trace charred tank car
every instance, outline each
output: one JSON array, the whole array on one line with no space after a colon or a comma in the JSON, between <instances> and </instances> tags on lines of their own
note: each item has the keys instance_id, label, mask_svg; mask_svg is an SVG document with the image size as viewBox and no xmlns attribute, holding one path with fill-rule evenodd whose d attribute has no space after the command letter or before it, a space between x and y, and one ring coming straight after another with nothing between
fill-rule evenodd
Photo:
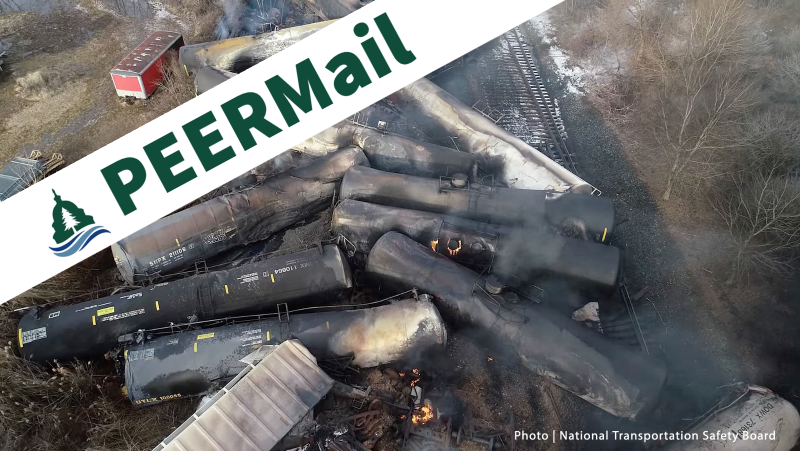
<instances>
[{"instance_id":1,"label":"charred tank car","mask_svg":"<svg viewBox=\"0 0 800 451\"><path fill-rule=\"evenodd\" d=\"M379 239L389 231L399 232L443 255L468 266L479 268L479 272L489 269L492 273L508 281L517 281L521 283L533 283L541 276L561 278L579 284L582 288L611 290L616 288L620 272L621 253L618 248L561 236L541 227L518 228L480 222L458 217L372 204L348 199L341 202L334 210L332 224L333 231L347 239L349 250L365 256Z\"/></svg>"},{"instance_id":2,"label":"charred tank car","mask_svg":"<svg viewBox=\"0 0 800 451\"><path fill-rule=\"evenodd\" d=\"M457 176L432 179L390 173L368 168L354 168L346 173L342 182L342 198L358 200L378 204L451 215L488 223L513 226L534 226L549 225L564 233L604 243L609 241L614 225L614 205L610 198L581 194L564 194L548 199L549 192L524 189L516 189L470 184L466 178Z\"/></svg>"},{"instance_id":3,"label":"charred tank car","mask_svg":"<svg viewBox=\"0 0 800 451\"><path fill-rule=\"evenodd\" d=\"M691 428L685 433L696 439L676 441L665 447L665 451L785 451L795 450L800 438L800 416L796 408L788 401L778 396L767 388L751 385L737 384L715 407L712 412Z\"/></svg>"},{"instance_id":4,"label":"charred tank car","mask_svg":"<svg viewBox=\"0 0 800 451\"><path fill-rule=\"evenodd\" d=\"M352 277L349 266L342 253L334 244L314 249L248 264L224 271L216 271L73 305L31 309L20 321L18 332L20 352L24 358L41 362L58 360L63 362L75 358L95 358L118 346L118 337L140 330L239 315L276 312L278 304L288 303L295 307L341 298L352 288Z\"/></svg>"},{"instance_id":5,"label":"charred tank car","mask_svg":"<svg viewBox=\"0 0 800 451\"><path fill-rule=\"evenodd\" d=\"M324 21L275 31L255 36L245 36L205 43L183 46L179 51L179 62L187 74L194 74L204 67L214 67L227 71L239 73L276 54L293 44L313 34L329 25L333 21Z\"/></svg>"},{"instance_id":6,"label":"charred tank car","mask_svg":"<svg viewBox=\"0 0 800 451\"><path fill-rule=\"evenodd\" d=\"M128 237L112 245L112 252L123 278L130 283L153 275L174 273L234 247L269 238L272 234L325 209L330 203L338 184L346 170L355 165L368 165L367 158L360 149L348 148L314 160L311 164L279 174L248 190L215 198L161 219Z\"/></svg>"},{"instance_id":7,"label":"charred tank car","mask_svg":"<svg viewBox=\"0 0 800 451\"><path fill-rule=\"evenodd\" d=\"M507 131L479 112L465 104L426 78L422 78L398 91L389 97L393 104L407 117L428 130L431 135L441 137L456 137L462 149L481 158L490 165L490 170L507 186L518 189L545 190L556 192L584 193L588 194L594 191L593 187L579 177Z\"/></svg>"},{"instance_id":8,"label":"charred tank car","mask_svg":"<svg viewBox=\"0 0 800 451\"><path fill-rule=\"evenodd\" d=\"M419 141L399 135L344 121L329 128L295 146L295 149L304 153L320 155L338 149L353 145L363 150L370 162L370 166L385 171L422 177L436 177L462 173L474 178L477 173L477 159L474 155L434 144Z\"/></svg>"},{"instance_id":9,"label":"charred tank car","mask_svg":"<svg viewBox=\"0 0 800 451\"><path fill-rule=\"evenodd\" d=\"M397 232L389 232L376 243L369 255L366 268L367 273L391 289L415 287L435 297L437 307L450 325L473 328L484 331L489 344L513 350L528 369L592 404L616 416L633 419L654 405L657 400L666 377L665 369L659 362L608 340L600 334L542 306L520 301L515 293L498 290L479 274L464 267Z\"/></svg>"},{"instance_id":10,"label":"charred tank car","mask_svg":"<svg viewBox=\"0 0 800 451\"><path fill-rule=\"evenodd\" d=\"M297 339L319 360L349 356L353 356L352 365L370 367L397 361L414 362L426 352L444 348L446 341L446 329L438 312L431 302L424 300L406 299L385 306L356 310L301 314L204 330L189 331L174 335L160 337L126 349L125 380L129 399L136 405L145 405L178 398L203 394L235 376L246 364L238 361L262 345L278 344L289 339Z\"/></svg>"}]
</instances>

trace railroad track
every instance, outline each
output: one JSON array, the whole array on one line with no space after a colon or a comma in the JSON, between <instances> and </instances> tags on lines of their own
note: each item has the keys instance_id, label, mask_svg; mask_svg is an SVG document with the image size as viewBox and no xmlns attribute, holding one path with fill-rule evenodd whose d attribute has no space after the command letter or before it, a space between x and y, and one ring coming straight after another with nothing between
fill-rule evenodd
<instances>
[{"instance_id":1,"label":"railroad track","mask_svg":"<svg viewBox=\"0 0 800 451\"><path fill-rule=\"evenodd\" d=\"M517 27L504 34L504 40L508 45L504 47L503 56L509 66L518 69L509 73L510 81L520 106L527 111L532 111L538 115L522 114L538 139L533 144L561 165L578 175L577 166L567 146L567 134L560 116L556 102L550 97L545 87L529 46L525 43L521 31Z\"/></svg>"},{"instance_id":2,"label":"railroad track","mask_svg":"<svg viewBox=\"0 0 800 451\"><path fill-rule=\"evenodd\" d=\"M502 76L500 90L492 90L492 97L507 106L510 96L514 96L513 102L522 110L522 117L528 130L527 139L520 137L575 174L580 175L577 169L577 165L567 145L568 137L556 102L549 95L545 87L529 45L525 43L520 28L515 28L504 34L502 49L503 60L507 68L506 74ZM624 310L608 312L601 320L604 328L604 333L615 340L632 345L638 345L645 353L649 354L647 335L649 320L644 318L644 327L625 285L620 285L618 295L624 306ZM497 123L505 128L514 127L520 128L520 117L506 118L507 124L502 117ZM503 95L502 89L512 91Z\"/></svg>"}]
</instances>

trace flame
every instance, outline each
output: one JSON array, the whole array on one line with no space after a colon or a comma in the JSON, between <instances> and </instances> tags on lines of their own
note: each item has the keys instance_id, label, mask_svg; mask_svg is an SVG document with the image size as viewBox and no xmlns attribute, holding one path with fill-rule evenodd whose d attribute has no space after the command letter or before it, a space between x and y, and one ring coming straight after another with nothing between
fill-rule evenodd
<instances>
[{"instance_id":1,"label":"flame","mask_svg":"<svg viewBox=\"0 0 800 451\"><path fill-rule=\"evenodd\" d=\"M489 362L493 361L493 358L491 357L487 357L487 362Z\"/></svg>"},{"instance_id":2,"label":"flame","mask_svg":"<svg viewBox=\"0 0 800 451\"><path fill-rule=\"evenodd\" d=\"M404 378L406 373L405 372L401 372L400 374L399 372L399 376L402 378L403 376Z\"/></svg>"},{"instance_id":3,"label":"flame","mask_svg":"<svg viewBox=\"0 0 800 451\"><path fill-rule=\"evenodd\" d=\"M435 241L431 241L431 247L434 252L438 251L437 250L438 242L438 240L433 240Z\"/></svg>"},{"instance_id":4,"label":"flame","mask_svg":"<svg viewBox=\"0 0 800 451\"><path fill-rule=\"evenodd\" d=\"M420 378L420 373L419 369L415 368L412 371L413 375L416 376L416 379L412 380L410 386L413 387L419 382Z\"/></svg>"},{"instance_id":5,"label":"flame","mask_svg":"<svg viewBox=\"0 0 800 451\"><path fill-rule=\"evenodd\" d=\"M455 256L458 254L462 247L462 244L461 240L458 240L458 245L456 249L450 249L449 244L450 244L450 240L448 238L448 251L450 256Z\"/></svg>"},{"instance_id":6,"label":"flame","mask_svg":"<svg viewBox=\"0 0 800 451\"><path fill-rule=\"evenodd\" d=\"M400 418L400 420L404 420L408 417L405 415L401 415Z\"/></svg>"},{"instance_id":7,"label":"flame","mask_svg":"<svg viewBox=\"0 0 800 451\"><path fill-rule=\"evenodd\" d=\"M416 425L419 424L425 424L434 417L432 408L429 404L425 404L418 409L418 412L414 413L412 419L412 423Z\"/></svg>"}]
</instances>

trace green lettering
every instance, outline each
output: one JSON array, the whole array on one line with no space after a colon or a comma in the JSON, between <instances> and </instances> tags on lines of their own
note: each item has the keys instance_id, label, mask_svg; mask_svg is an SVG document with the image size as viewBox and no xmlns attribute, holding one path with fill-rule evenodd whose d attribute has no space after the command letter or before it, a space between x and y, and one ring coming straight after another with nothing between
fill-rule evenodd
<instances>
[{"instance_id":1,"label":"green lettering","mask_svg":"<svg viewBox=\"0 0 800 451\"><path fill-rule=\"evenodd\" d=\"M212 154L210 147L222 141L222 136L219 130L214 130L206 135L202 135L201 130L215 122L216 120L213 112L209 111L192 121L184 125L183 129L194 150L201 162L205 170L209 171L236 156L233 148L229 146L222 150Z\"/></svg>"},{"instance_id":2,"label":"green lettering","mask_svg":"<svg viewBox=\"0 0 800 451\"><path fill-rule=\"evenodd\" d=\"M386 60L382 54L374 38L371 38L364 41L361 45L378 76L381 78L391 73L391 70ZM369 31L369 27L364 23L358 23L354 28L354 34L359 37L363 37L367 35Z\"/></svg>"},{"instance_id":3,"label":"green lettering","mask_svg":"<svg viewBox=\"0 0 800 451\"><path fill-rule=\"evenodd\" d=\"M337 55L324 67L334 74L340 67L345 66L334 79L334 86L337 92L343 96L349 96L355 93L359 88L369 85L371 81L366 71L358 57L354 54L349 52L344 52ZM352 77L352 81L347 80Z\"/></svg>"},{"instance_id":4,"label":"green lettering","mask_svg":"<svg viewBox=\"0 0 800 451\"><path fill-rule=\"evenodd\" d=\"M276 126L266 119L266 115L267 107L262 97L255 93L251 92L246 92L223 104L221 107L244 150L248 150L256 145L256 142L251 131L253 128L257 130L268 137L272 137L281 132L281 129ZM240 110L244 106L250 106L253 111L246 119L242 114Z\"/></svg>"},{"instance_id":5,"label":"green lettering","mask_svg":"<svg viewBox=\"0 0 800 451\"><path fill-rule=\"evenodd\" d=\"M416 60L416 58L414 54L406 49L404 44L399 36L387 14L385 12L374 19L380 32L387 44L396 61L402 64L406 65Z\"/></svg>"},{"instance_id":6,"label":"green lettering","mask_svg":"<svg viewBox=\"0 0 800 451\"><path fill-rule=\"evenodd\" d=\"M177 174L172 173L172 168L185 160L179 150L165 156L162 151L177 143L177 140L172 132L171 132L144 146L144 150L148 157L154 169L166 191L170 192L188 182L196 177L196 173L191 167Z\"/></svg>"},{"instance_id":7,"label":"green lettering","mask_svg":"<svg viewBox=\"0 0 800 451\"><path fill-rule=\"evenodd\" d=\"M323 109L331 105L332 101L310 60L306 59L296 65L296 70L300 92L296 91L282 79L278 75L266 81L266 85L283 116L288 126L292 126L300 121L292 106L292 103L305 113L311 112L312 106L311 91Z\"/></svg>"},{"instance_id":8,"label":"green lettering","mask_svg":"<svg viewBox=\"0 0 800 451\"><path fill-rule=\"evenodd\" d=\"M131 194L141 188L145 182L146 178L146 170L143 164L137 159L131 157L127 157L115 162L100 170L124 215L127 215L137 209L131 198ZM128 171L131 175L131 179L128 183L124 183L120 175L123 171Z\"/></svg>"}]
</instances>

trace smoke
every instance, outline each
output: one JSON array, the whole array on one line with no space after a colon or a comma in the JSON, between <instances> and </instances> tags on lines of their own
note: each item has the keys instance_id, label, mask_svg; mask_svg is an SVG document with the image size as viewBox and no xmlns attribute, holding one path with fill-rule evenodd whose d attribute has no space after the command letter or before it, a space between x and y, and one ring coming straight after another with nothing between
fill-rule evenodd
<instances>
[{"instance_id":1,"label":"smoke","mask_svg":"<svg viewBox=\"0 0 800 451\"><path fill-rule=\"evenodd\" d=\"M284 0L220 0L223 11L223 14L218 23L216 29L217 39L225 39L240 36L253 35L275 30L283 21Z\"/></svg>"}]
</instances>

